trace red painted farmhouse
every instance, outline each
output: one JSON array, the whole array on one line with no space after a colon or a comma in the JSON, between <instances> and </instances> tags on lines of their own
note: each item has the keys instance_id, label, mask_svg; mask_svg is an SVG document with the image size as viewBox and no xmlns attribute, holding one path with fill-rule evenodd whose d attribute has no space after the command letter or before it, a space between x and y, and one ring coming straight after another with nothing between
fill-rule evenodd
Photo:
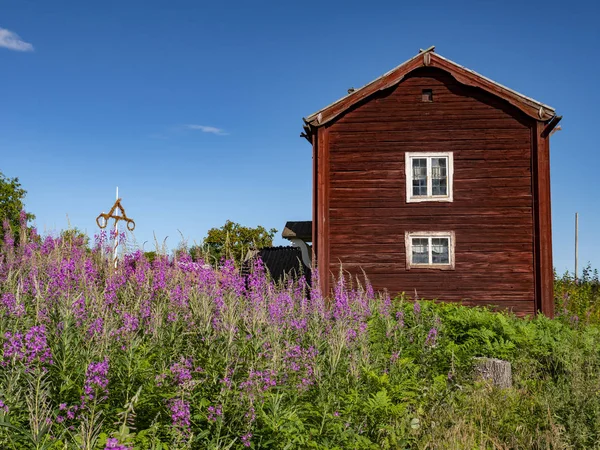
<instances>
[{"instance_id":1,"label":"red painted farmhouse","mask_svg":"<svg viewBox=\"0 0 600 450\"><path fill-rule=\"evenodd\" d=\"M419 297L477 305L488 304L511 309L522 315L540 312L553 316L553 280L550 191L549 137L560 120L553 108L518 93L436 54L432 48L420 53L381 77L304 119L304 135L313 146L313 211L312 232L313 252L323 289L327 292L342 263L344 270L357 275L365 272L375 289L387 289L391 294L416 292Z\"/></svg>"}]
</instances>

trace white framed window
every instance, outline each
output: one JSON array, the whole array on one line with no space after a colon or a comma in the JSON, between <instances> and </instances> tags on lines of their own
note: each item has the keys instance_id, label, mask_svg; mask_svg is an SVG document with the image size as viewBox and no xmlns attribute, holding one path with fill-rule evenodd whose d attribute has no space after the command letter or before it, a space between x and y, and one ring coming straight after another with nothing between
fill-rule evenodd
<instances>
[{"instance_id":1,"label":"white framed window","mask_svg":"<svg viewBox=\"0 0 600 450\"><path fill-rule=\"evenodd\" d=\"M415 268L421 268L454 269L455 265L454 255L455 251L455 235L453 231L447 232L405 232L406 264L406 269Z\"/></svg>"},{"instance_id":2,"label":"white framed window","mask_svg":"<svg viewBox=\"0 0 600 450\"><path fill-rule=\"evenodd\" d=\"M453 201L453 152L441 152L437 153L425 152L406 152L405 157L407 202L442 201L449 202Z\"/></svg>"}]
</instances>

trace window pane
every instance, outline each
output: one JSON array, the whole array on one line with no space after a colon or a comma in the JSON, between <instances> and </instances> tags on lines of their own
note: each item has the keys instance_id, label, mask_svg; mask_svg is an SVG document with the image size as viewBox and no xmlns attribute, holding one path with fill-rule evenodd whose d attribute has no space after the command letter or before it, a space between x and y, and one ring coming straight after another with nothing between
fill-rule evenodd
<instances>
[{"instance_id":1,"label":"window pane","mask_svg":"<svg viewBox=\"0 0 600 450\"><path fill-rule=\"evenodd\" d=\"M442 178L444 179L432 179L432 195L435 196L446 196L447 194L447 178Z\"/></svg>"},{"instance_id":2,"label":"window pane","mask_svg":"<svg viewBox=\"0 0 600 450\"><path fill-rule=\"evenodd\" d=\"M432 168L432 195L435 196L447 195L447 158L431 158Z\"/></svg>"},{"instance_id":3,"label":"window pane","mask_svg":"<svg viewBox=\"0 0 600 450\"><path fill-rule=\"evenodd\" d=\"M427 158L412 158L412 196L427 196Z\"/></svg>"},{"instance_id":4,"label":"window pane","mask_svg":"<svg viewBox=\"0 0 600 450\"><path fill-rule=\"evenodd\" d=\"M426 196L427 194L427 186L426 179L421 179L423 180L413 180L413 196Z\"/></svg>"},{"instance_id":5,"label":"window pane","mask_svg":"<svg viewBox=\"0 0 600 450\"><path fill-rule=\"evenodd\" d=\"M449 264L449 238L432 238L432 264Z\"/></svg>"},{"instance_id":6,"label":"window pane","mask_svg":"<svg viewBox=\"0 0 600 450\"><path fill-rule=\"evenodd\" d=\"M412 238L412 264L429 264L429 255L428 238Z\"/></svg>"}]
</instances>

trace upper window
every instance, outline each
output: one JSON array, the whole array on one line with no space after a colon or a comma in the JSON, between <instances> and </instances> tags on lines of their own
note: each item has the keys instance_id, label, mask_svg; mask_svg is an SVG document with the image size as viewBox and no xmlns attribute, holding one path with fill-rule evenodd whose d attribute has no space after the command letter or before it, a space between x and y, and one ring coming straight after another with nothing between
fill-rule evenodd
<instances>
[{"instance_id":1,"label":"upper window","mask_svg":"<svg viewBox=\"0 0 600 450\"><path fill-rule=\"evenodd\" d=\"M421 267L425 268L454 269L454 232L406 232L405 236L407 268L417 268Z\"/></svg>"},{"instance_id":2,"label":"upper window","mask_svg":"<svg viewBox=\"0 0 600 450\"><path fill-rule=\"evenodd\" d=\"M437 153L411 152L407 152L405 156L406 168L407 202L438 201L453 201L453 153L449 152Z\"/></svg>"}]
</instances>

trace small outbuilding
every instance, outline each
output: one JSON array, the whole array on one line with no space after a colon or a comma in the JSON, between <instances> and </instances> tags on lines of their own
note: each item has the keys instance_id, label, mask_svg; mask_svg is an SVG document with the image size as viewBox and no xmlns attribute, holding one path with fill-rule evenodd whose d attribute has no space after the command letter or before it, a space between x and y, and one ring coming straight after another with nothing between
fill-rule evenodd
<instances>
[{"instance_id":1,"label":"small outbuilding","mask_svg":"<svg viewBox=\"0 0 600 450\"><path fill-rule=\"evenodd\" d=\"M420 297L476 305L497 305L523 315L539 312L553 316L553 287L549 139L560 119L553 108L516 92L439 55L431 48L423 51L379 78L305 118L304 135L313 147L313 192L312 249L322 289L328 292L341 265L345 271L359 275L364 271L375 289L386 289L392 294L404 292Z\"/></svg>"}]
</instances>

